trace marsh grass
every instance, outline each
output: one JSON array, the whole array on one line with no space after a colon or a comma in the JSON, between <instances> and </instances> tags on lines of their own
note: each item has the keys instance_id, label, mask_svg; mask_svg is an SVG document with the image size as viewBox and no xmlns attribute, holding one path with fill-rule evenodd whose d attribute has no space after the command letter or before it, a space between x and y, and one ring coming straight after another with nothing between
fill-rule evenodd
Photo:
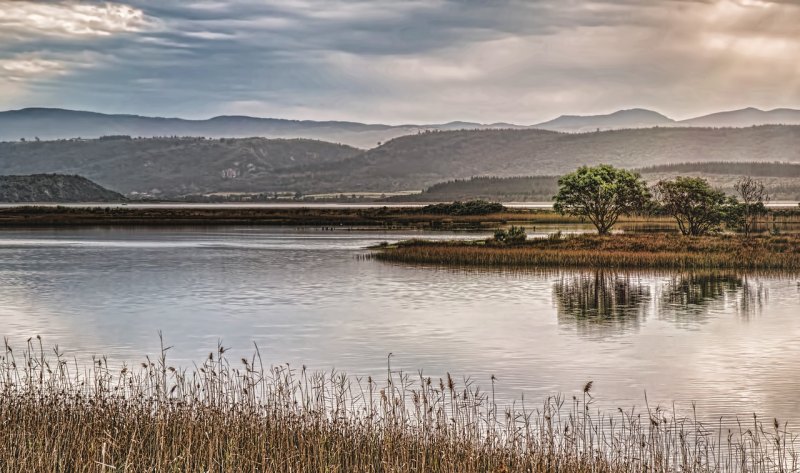
<instances>
[{"instance_id":1,"label":"marsh grass","mask_svg":"<svg viewBox=\"0 0 800 473\"><path fill-rule=\"evenodd\" d=\"M371 255L378 260L418 264L490 266L510 267L574 267L597 268L656 268L690 270L744 269L751 270L785 270L794 271L800 269L800 236L763 236L748 238L731 235L688 237L671 234L619 234L611 236L583 235L569 235L565 237L530 239L523 244L505 245L488 240L472 241L437 241L413 240L387 246Z\"/></svg>"},{"instance_id":2,"label":"marsh grass","mask_svg":"<svg viewBox=\"0 0 800 473\"><path fill-rule=\"evenodd\" d=\"M765 426L756 417L734 429L702 424L693 418L681 418L661 407L593 414L591 382L574 398L550 397L533 409L520 402L502 410L495 401L496 378L487 379L486 391L471 380L456 381L449 374L441 380L398 372L387 363L386 379L354 378L333 371L314 373L284 365L265 367L256 348L254 356L236 361L227 359L222 345L190 371L168 365L164 346L158 359L147 358L141 365L112 368L104 357L84 366L67 358L57 349L47 355L38 336L19 354L7 344L0 362L0 462L4 471L120 471L431 472L536 472L797 471L795 440L777 420Z\"/></svg>"}]
</instances>

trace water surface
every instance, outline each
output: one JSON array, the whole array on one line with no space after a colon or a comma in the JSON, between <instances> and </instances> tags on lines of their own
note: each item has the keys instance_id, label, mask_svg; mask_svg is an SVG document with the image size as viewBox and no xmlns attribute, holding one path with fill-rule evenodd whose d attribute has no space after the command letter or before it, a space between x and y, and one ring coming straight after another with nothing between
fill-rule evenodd
<instances>
[{"instance_id":1,"label":"water surface","mask_svg":"<svg viewBox=\"0 0 800 473\"><path fill-rule=\"evenodd\" d=\"M595 271L524 272L401 266L359 258L370 244L416 237L475 238L485 234L456 233L331 231L254 227L188 228L108 228L0 231L0 332L18 347L29 337L41 334L47 346L57 344L67 353L82 359L98 354L108 355L112 363L137 362L158 350L158 329L163 332L175 365L201 360L220 341L233 350L232 359L250 353L255 342L266 361L323 370L340 369L355 375L385 374L388 353L392 352L392 368L441 376L448 372L486 387L494 374L502 401L524 398L534 403L553 393L576 393L591 379L599 407L642 406L646 390L649 403L673 403L688 408L694 400L704 417L758 414L800 421L800 403L795 384L800 377L800 288L796 276L778 275Z\"/></svg>"}]
</instances>

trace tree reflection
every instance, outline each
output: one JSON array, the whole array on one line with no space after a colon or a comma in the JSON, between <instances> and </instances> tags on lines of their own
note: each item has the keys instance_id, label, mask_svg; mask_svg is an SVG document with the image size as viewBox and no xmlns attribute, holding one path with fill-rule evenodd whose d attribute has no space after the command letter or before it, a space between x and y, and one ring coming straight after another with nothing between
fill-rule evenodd
<instances>
[{"instance_id":1,"label":"tree reflection","mask_svg":"<svg viewBox=\"0 0 800 473\"><path fill-rule=\"evenodd\" d=\"M744 317L749 317L760 310L767 298L767 292L762 283L747 276L729 273L688 273L674 276L665 286L660 296L659 312L661 317L667 319L683 323L702 322L716 310L731 307L740 315Z\"/></svg>"},{"instance_id":2,"label":"tree reflection","mask_svg":"<svg viewBox=\"0 0 800 473\"><path fill-rule=\"evenodd\" d=\"M650 287L642 282L638 277L627 274L600 271L563 275L553 284L553 298L556 305L559 323L577 327L578 331L584 334L604 335L637 328L645 315L651 292Z\"/></svg>"}]
</instances>

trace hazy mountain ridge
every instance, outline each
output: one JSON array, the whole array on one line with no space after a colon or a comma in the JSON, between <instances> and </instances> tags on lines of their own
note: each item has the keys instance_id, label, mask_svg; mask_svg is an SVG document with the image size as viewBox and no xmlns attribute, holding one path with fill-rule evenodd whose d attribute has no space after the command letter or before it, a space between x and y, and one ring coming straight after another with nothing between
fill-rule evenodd
<instances>
[{"instance_id":1,"label":"hazy mountain ridge","mask_svg":"<svg viewBox=\"0 0 800 473\"><path fill-rule=\"evenodd\" d=\"M782 124L793 125L800 124L800 110L782 108L766 111L755 108L748 108L739 110L720 112L679 122L684 125L690 126L713 127L740 127L755 126L771 124Z\"/></svg>"},{"instance_id":2,"label":"hazy mountain ridge","mask_svg":"<svg viewBox=\"0 0 800 473\"><path fill-rule=\"evenodd\" d=\"M553 120L535 125L534 128L556 131L575 132L582 132L614 129L647 128L662 126L675 126L675 121L657 112L643 109L631 109L629 110L621 110L610 114L589 116L563 115Z\"/></svg>"},{"instance_id":3,"label":"hazy mountain ridge","mask_svg":"<svg viewBox=\"0 0 800 473\"><path fill-rule=\"evenodd\" d=\"M592 116L566 115L531 126L502 123L487 124L458 121L440 124L409 124L399 125L369 124L345 121L294 120L243 116L219 116L204 120L192 120L177 118L149 117L134 115L113 115L91 112L44 108L29 108L20 110L0 112L0 141L34 140L38 138L44 140L68 139L81 137L91 139L109 135L128 135L135 137L189 136L214 138L227 137L303 138L342 143L361 148L373 148L394 138L430 131L518 129L533 128L575 133L619 129L686 126L713 127L740 127L769 124L800 124L800 110L782 109L763 111L752 108L719 113L678 121L656 112L639 108Z\"/></svg>"},{"instance_id":4,"label":"hazy mountain ridge","mask_svg":"<svg viewBox=\"0 0 800 473\"><path fill-rule=\"evenodd\" d=\"M374 147L380 142L426 130L437 130L487 128L495 128L499 125L483 125L475 123L455 122L437 125L398 125L370 124L342 121L295 120L241 116L219 116L204 120L190 120L178 118L149 117L134 115L110 115L92 112L42 108L30 108L20 110L0 112L0 141L36 140L52 140L78 138L93 139L110 135L128 135L132 137L172 137L243 138L249 137L314 139L364 148Z\"/></svg>"},{"instance_id":5,"label":"hazy mountain ridge","mask_svg":"<svg viewBox=\"0 0 800 473\"><path fill-rule=\"evenodd\" d=\"M17 176L18 175L0 176L0 202L18 203L23 202L117 202L125 200L124 196L116 192L107 189L83 177L74 175L42 174Z\"/></svg>"}]
</instances>

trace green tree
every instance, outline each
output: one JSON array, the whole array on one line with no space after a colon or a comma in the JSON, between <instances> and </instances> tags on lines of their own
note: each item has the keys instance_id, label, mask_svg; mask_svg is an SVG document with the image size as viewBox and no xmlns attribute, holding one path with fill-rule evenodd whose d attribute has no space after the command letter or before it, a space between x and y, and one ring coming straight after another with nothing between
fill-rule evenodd
<instances>
[{"instance_id":1,"label":"green tree","mask_svg":"<svg viewBox=\"0 0 800 473\"><path fill-rule=\"evenodd\" d=\"M770 201L770 197L763 182L748 176L738 180L734 187L739 196L742 200L739 211L738 226L744 232L745 236L749 237L756 226L758 217L762 216L767 214L766 204Z\"/></svg>"},{"instance_id":2,"label":"green tree","mask_svg":"<svg viewBox=\"0 0 800 473\"><path fill-rule=\"evenodd\" d=\"M682 234L692 236L703 235L719 229L722 223L729 220L737 211L737 204L735 199L727 197L722 191L712 188L705 179L694 177L678 177L672 180L662 180L656 186L657 199L663 211L675 218Z\"/></svg>"},{"instance_id":3,"label":"green tree","mask_svg":"<svg viewBox=\"0 0 800 473\"><path fill-rule=\"evenodd\" d=\"M608 234L620 216L637 212L643 210L649 201L650 194L645 183L638 174L608 165L600 165L595 167L582 167L575 171L560 178L558 182L559 190L555 198L554 208L558 212L588 219L596 228L600 235Z\"/></svg>"}]
</instances>

